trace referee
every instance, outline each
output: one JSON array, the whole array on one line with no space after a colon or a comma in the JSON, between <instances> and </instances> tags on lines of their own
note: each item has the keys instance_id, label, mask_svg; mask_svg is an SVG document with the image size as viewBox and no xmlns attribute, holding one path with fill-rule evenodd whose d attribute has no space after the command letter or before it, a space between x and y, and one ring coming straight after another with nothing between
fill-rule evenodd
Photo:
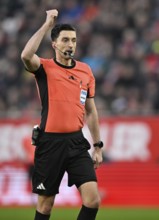
<instances>
[{"instance_id":1,"label":"referee","mask_svg":"<svg viewBox=\"0 0 159 220\"><path fill-rule=\"evenodd\" d=\"M75 185L80 193L82 201L82 207L76 220L95 220L97 212L99 207L100 201L95 170L102 162L102 150L103 144L100 140L98 117L94 101L95 89L95 80L90 67L86 64L73 59L76 47L76 32L75 28L68 24L58 24L54 25L56 17L58 16L58 11L54 9L46 12L46 20L39 30L35 33L27 43L22 52L21 57L25 67L28 71L34 74L42 107L41 116L41 122L38 130L39 134L35 141L36 149L34 159L34 170L32 179L33 193L38 194L38 198L35 216L34 220L49 220L52 207L54 203L55 197L59 192L59 187L65 171L68 173L68 186ZM55 50L55 58L51 59L43 59L36 55L36 53L44 36L51 29L52 48ZM94 143L94 149L92 155L92 159L89 153L90 145L83 135L82 130L85 117Z\"/></svg>"}]
</instances>

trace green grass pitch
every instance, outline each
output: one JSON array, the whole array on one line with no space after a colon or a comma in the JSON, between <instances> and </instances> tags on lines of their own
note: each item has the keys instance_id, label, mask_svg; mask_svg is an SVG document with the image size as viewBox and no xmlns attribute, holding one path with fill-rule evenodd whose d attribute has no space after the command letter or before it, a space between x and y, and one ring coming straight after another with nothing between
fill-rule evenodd
<instances>
[{"instance_id":1,"label":"green grass pitch","mask_svg":"<svg viewBox=\"0 0 159 220\"><path fill-rule=\"evenodd\" d=\"M159 220L159 208L154 209L146 208L116 208L110 207L112 208L106 207L108 208L100 208L96 220ZM0 208L0 220L10 220L14 219L19 220L33 220L34 218L35 209L33 208L26 208L18 207L20 208L15 207L17 208ZM77 214L78 216L79 209L75 208L56 208L56 207L52 210L52 214L50 220L76 220Z\"/></svg>"}]
</instances>

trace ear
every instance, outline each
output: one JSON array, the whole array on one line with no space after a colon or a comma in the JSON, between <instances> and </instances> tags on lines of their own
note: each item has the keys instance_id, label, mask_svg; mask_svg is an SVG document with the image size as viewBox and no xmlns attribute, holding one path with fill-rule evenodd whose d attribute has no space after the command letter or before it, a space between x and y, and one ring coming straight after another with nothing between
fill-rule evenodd
<instances>
[{"instance_id":1,"label":"ear","mask_svg":"<svg viewBox=\"0 0 159 220\"><path fill-rule=\"evenodd\" d=\"M52 46L54 50L56 47L55 42L52 42Z\"/></svg>"}]
</instances>

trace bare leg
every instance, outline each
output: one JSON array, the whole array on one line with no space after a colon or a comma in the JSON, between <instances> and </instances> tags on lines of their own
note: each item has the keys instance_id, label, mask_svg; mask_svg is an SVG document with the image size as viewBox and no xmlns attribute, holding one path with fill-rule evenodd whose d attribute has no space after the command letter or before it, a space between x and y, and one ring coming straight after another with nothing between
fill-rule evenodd
<instances>
[{"instance_id":1,"label":"bare leg","mask_svg":"<svg viewBox=\"0 0 159 220\"><path fill-rule=\"evenodd\" d=\"M100 203L100 198L98 190L97 183L95 182L89 182L82 184L78 189L81 195L83 205L78 216L77 220L95 220L98 210Z\"/></svg>"},{"instance_id":2,"label":"bare leg","mask_svg":"<svg viewBox=\"0 0 159 220\"><path fill-rule=\"evenodd\" d=\"M38 195L37 209L36 212L34 220L49 220L51 212L54 202L55 196L44 196Z\"/></svg>"}]
</instances>

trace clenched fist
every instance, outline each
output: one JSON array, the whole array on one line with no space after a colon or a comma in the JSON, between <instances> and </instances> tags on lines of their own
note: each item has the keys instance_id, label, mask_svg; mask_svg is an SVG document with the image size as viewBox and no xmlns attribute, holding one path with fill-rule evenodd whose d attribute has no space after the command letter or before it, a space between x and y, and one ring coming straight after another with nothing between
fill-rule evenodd
<instances>
[{"instance_id":1,"label":"clenched fist","mask_svg":"<svg viewBox=\"0 0 159 220\"><path fill-rule=\"evenodd\" d=\"M46 23L47 23L49 27L53 27L55 20L58 15L58 11L55 9L51 10L46 11L47 15L46 19Z\"/></svg>"}]
</instances>

